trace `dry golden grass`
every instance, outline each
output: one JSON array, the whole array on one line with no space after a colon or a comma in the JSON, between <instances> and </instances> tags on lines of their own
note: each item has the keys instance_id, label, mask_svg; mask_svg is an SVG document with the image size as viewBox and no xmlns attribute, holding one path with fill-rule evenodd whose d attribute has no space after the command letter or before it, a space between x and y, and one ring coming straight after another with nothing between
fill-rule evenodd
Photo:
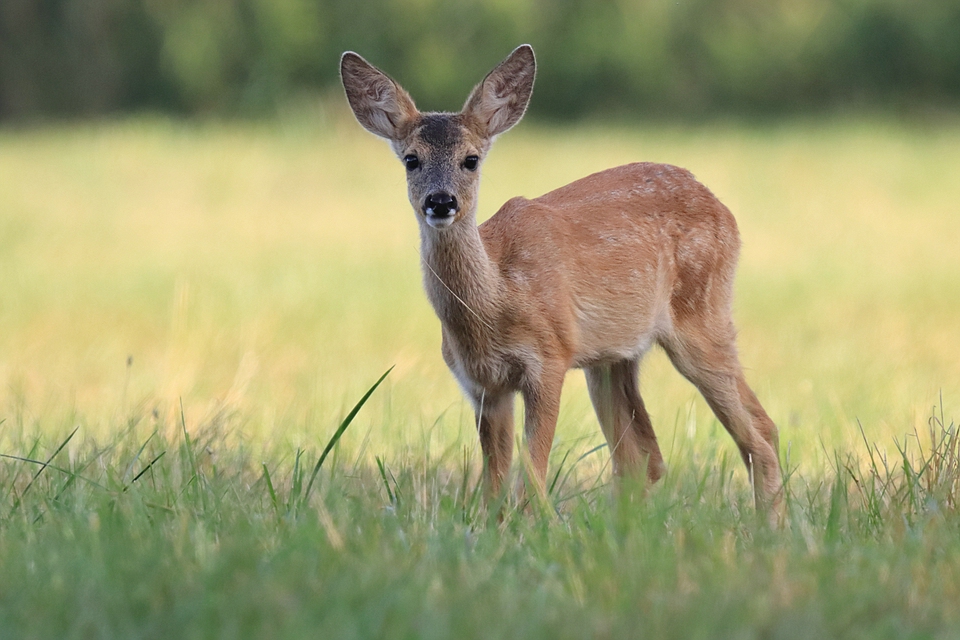
<instances>
[{"instance_id":1,"label":"dry golden grass","mask_svg":"<svg viewBox=\"0 0 960 640\"><path fill-rule=\"evenodd\" d=\"M110 433L135 408L155 409L159 422L174 424L181 399L191 426L220 415L248 439L323 442L345 409L390 365L398 366L347 436L348 447L368 441L375 453L409 447L475 446L469 412L439 355L439 325L420 290L417 230L405 197L403 169L382 143L338 115L315 127L297 119L266 125L191 125L149 120L0 132L0 414L0 443L5 432L62 431L77 423L90 435ZM686 165L736 213L744 240L736 305L742 355L750 380L782 432L783 447L812 474L821 463L821 440L828 450L857 444L859 418L869 439L886 446L925 422L942 389L948 413L960 396L960 125L909 127L881 122L808 123L763 127L544 128L527 124L503 137L486 163L480 210L485 217L511 195L534 196L598 169L639 159ZM643 374L643 391L669 461L670 452L709 437L733 452L705 405L660 353L652 353ZM601 442L580 375L571 373L564 398L557 451Z\"/></svg>"}]
</instances>

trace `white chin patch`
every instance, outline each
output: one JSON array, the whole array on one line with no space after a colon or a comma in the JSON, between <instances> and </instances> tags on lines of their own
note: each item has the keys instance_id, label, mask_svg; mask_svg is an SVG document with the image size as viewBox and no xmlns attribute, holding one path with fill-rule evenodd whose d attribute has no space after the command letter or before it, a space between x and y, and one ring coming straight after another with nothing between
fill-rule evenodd
<instances>
[{"instance_id":1,"label":"white chin patch","mask_svg":"<svg viewBox=\"0 0 960 640\"><path fill-rule=\"evenodd\" d=\"M455 215L441 217L428 215L425 217L428 224L435 229L440 229L448 227L455 221Z\"/></svg>"}]
</instances>

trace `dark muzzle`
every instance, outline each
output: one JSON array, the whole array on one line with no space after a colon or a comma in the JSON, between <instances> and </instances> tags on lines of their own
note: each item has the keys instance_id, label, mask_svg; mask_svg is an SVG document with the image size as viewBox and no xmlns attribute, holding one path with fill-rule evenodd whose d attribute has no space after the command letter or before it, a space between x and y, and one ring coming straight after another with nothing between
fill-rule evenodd
<instances>
[{"instance_id":1,"label":"dark muzzle","mask_svg":"<svg viewBox=\"0 0 960 640\"><path fill-rule=\"evenodd\" d=\"M427 196L424 205L424 213L428 216L440 218L450 217L457 212L458 206L456 198L447 192L438 192Z\"/></svg>"}]
</instances>

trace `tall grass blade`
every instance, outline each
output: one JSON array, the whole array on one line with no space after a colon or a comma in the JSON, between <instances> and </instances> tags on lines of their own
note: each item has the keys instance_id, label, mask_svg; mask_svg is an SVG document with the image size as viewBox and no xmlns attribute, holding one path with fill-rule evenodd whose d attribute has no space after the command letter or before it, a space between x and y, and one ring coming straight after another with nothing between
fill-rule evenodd
<instances>
[{"instance_id":1,"label":"tall grass blade","mask_svg":"<svg viewBox=\"0 0 960 640\"><path fill-rule=\"evenodd\" d=\"M158 432L155 430L143 443L138 450L136 454L124 470L121 478L127 477L149 443Z\"/></svg>"},{"instance_id":2,"label":"tall grass blade","mask_svg":"<svg viewBox=\"0 0 960 640\"><path fill-rule=\"evenodd\" d=\"M261 463L263 475L274 510L278 518L280 517L280 506L266 463Z\"/></svg>"},{"instance_id":3,"label":"tall grass blade","mask_svg":"<svg viewBox=\"0 0 960 640\"><path fill-rule=\"evenodd\" d=\"M196 457L193 446L194 444L190 437L186 426L185 415L183 407L182 398L180 398L180 403L181 425L184 442L182 449L188 463L191 476L189 480L187 481L181 494L185 492L192 484L195 498L199 503L201 508L205 511L209 508L209 492L205 490L207 488L205 479L198 466Z\"/></svg>"},{"instance_id":4,"label":"tall grass blade","mask_svg":"<svg viewBox=\"0 0 960 640\"><path fill-rule=\"evenodd\" d=\"M391 490L383 460L378 456L375 458L383 484L386 489L390 502L395 505L397 502L396 496L392 490Z\"/></svg>"},{"instance_id":5,"label":"tall grass blade","mask_svg":"<svg viewBox=\"0 0 960 640\"><path fill-rule=\"evenodd\" d=\"M185 415L183 407L182 398L179 399L182 431L184 439L185 450L192 474L195 478L197 474L197 468L195 458L193 454L191 439L187 430L185 420Z\"/></svg>"},{"instance_id":6,"label":"tall grass blade","mask_svg":"<svg viewBox=\"0 0 960 640\"><path fill-rule=\"evenodd\" d=\"M106 491L107 487L94 480L85 477L75 472L50 463L50 461L45 462L32 458L7 454L0 454L0 458L8 459L35 465L39 465L45 469L48 468L70 477L74 477L83 481L93 486Z\"/></svg>"},{"instance_id":7,"label":"tall grass blade","mask_svg":"<svg viewBox=\"0 0 960 640\"><path fill-rule=\"evenodd\" d=\"M152 468L156 462L157 462L165 455L166 451L163 451L156 456L138 473L132 479L129 486L136 482Z\"/></svg>"},{"instance_id":8,"label":"tall grass blade","mask_svg":"<svg viewBox=\"0 0 960 640\"><path fill-rule=\"evenodd\" d=\"M24 489L16 499L11 509L11 514L15 512L22 502L23 497L27 494L38 478L56 457L66 446L78 431L80 427L76 427L50 456L44 463L40 463L40 467ZM66 473L72 473L67 470Z\"/></svg>"},{"instance_id":9,"label":"tall grass blade","mask_svg":"<svg viewBox=\"0 0 960 640\"><path fill-rule=\"evenodd\" d=\"M562 490L566 484L569 477L579 464L582 461L593 454L607 447L607 443L603 443L592 448L578 457L568 469L560 483L558 491ZM593 488L582 491L577 491L571 494L557 500L557 505L570 499L595 489L596 485ZM599 483L599 474L598 481Z\"/></svg>"},{"instance_id":10,"label":"tall grass blade","mask_svg":"<svg viewBox=\"0 0 960 640\"><path fill-rule=\"evenodd\" d=\"M395 365L387 369L373 385L366 392L344 419L327 444L316 464L312 472L306 489L303 495L303 502L305 503L309 497L316 478L327 456L337 443L368 399L393 369Z\"/></svg>"},{"instance_id":11,"label":"tall grass blade","mask_svg":"<svg viewBox=\"0 0 960 640\"><path fill-rule=\"evenodd\" d=\"M572 450L573 449L568 449L561 460L553 479L548 489L548 494L553 495L559 479L560 475L567 460Z\"/></svg>"},{"instance_id":12,"label":"tall grass blade","mask_svg":"<svg viewBox=\"0 0 960 640\"><path fill-rule=\"evenodd\" d=\"M302 459L303 451L298 447L292 472L290 493L288 497L287 508L288 513L294 511L299 503L299 500L302 494L303 484L303 472L300 464Z\"/></svg>"}]
</instances>

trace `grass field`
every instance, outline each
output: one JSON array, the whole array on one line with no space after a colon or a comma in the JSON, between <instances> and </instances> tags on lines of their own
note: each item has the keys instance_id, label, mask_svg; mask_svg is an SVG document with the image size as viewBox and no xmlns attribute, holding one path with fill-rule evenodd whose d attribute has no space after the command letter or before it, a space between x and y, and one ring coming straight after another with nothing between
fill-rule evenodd
<instances>
[{"instance_id":1,"label":"grass field","mask_svg":"<svg viewBox=\"0 0 960 640\"><path fill-rule=\"evenodd\" d=\"M780 532L756 524L746 477L732 443L692 387L655 351L645 360L641 384L669 467L667 478L639 505L618 501L610 491L606 451L579 372L568 375L551 467L556 479L547 513L507 512L502 524L487 518L475 490L481 460L470 412L439 356L439 326L420 288L416 225L406 202L403 169L385 146L339 113L319 123L295 116L267 124L184 124L154 119L0 132L0 455L0 638L726 637L956 637L960 631L960 475L954 419L960 391L960 124L901 125L882 120L746 125L549 128L526 124L500 139L485 167L481 218L513 194L534 196L593 171L628 161L653 160L687 166L736 213L744 240L735 311L748 378L781 431L781 453L789 473L788 525ZM321 451L360 397L392 365L394 369L357 414L307 490Z\"/></svg>"}]
</instances>

